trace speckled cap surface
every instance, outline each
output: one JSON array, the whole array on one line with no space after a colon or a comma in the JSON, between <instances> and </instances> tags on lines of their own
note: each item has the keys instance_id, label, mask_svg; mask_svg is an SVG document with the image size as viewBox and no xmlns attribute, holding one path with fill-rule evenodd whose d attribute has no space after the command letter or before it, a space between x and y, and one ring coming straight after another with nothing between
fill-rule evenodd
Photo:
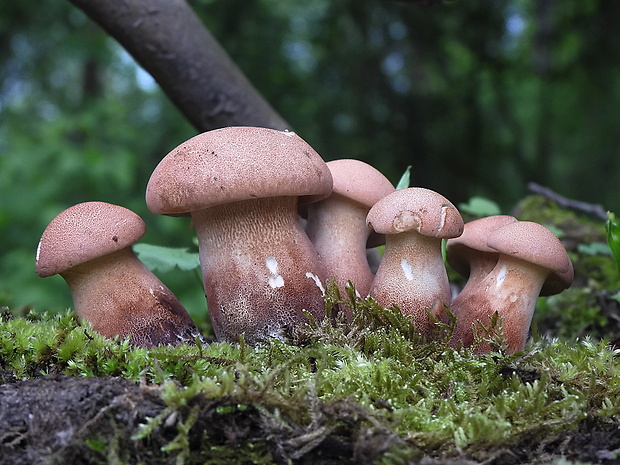
<instances>
[{"instance_id":1,"label":"speckled cap surface","mask_svg":"<svg viewBox=\"0 0 620 465\"><path fill-rule=\"evenodd\" d=\"M379 171L372 166L362 161L353 159L340 159L327 162L329 168L333 178L333 194L337 194L350 199L363 205L369 208L373 206L377 201L396 190L389 180Z\"/></svg>"},{"instance_id":2,"label":"speckled cap surface","mask_svg":"<svg viewBox=\"0 0 620 465\"><path fill-rule=\"evenodd\" d=\"M487 245L502 254L512 256L548 269L555 273L562 274L570 273L571 262L565 249L561 242L549 229L538 223L527 221L518 221L496 229L490 234L487 240Z\"/></svg>"},{"instance_id":3,"label":"speckled cap surface","mask_svg":"<svg viewBox=\"0 0 620 465\"><path fill-rule=\"evenodd\" d=\"M484 217L465 223L463 232L459 237L448 239L446 247L448 264L461 275L467 275L469 271L468 252L473 250L488 253L498 254L496 250L491 248L487 245L487 239L490 233L498 228L517 221L513 216L505 215L492 215L494 216Z\"/></svg>"},{"instance_id":4,"label":"speckled cap surface","mask_svg":"<svg viewBox=\"0 0 620 465\"><path fill-rule=\"evenodd\" d=\"M36 263L36 271L39 276L46 277L60 273L80 264L127 247L138 241L146 233L146 226L143 220L135 213L121 206L103 202L83 202L75 205L63 211L52 220L42 234L37 250Z\"/></svg>"},{"instance_id":5,"label":"speckled cap surface","mask_svg":"<svg viewBox=\"0 0 620 465\"><path fill-rule=\"evenodd\" d=\"M367 216L367 224L378 233L385 234L396 234L407 231L416 231L422 235L440 238L450 238L457 237L462 233L464 225L462 217L456 207L446 198L434 191L428 189L416 187L411 187L404 189L396 190L378 201L370 210Z\"/></svg>"},{"instance_id":6,"label":"speckled cap surface","mask_svg":"<svg viewBox=\"0 0 620 465\"><path fill-rule=\"evenodd\" d=\"M332 176L326 164L317 152L301 138L293 132L253 127L229 127L202 133L182 143L163 158L152 174L146 189L146 202L150 211L156 214L178 215L226 203L257 198L284 196L301 197L300 202L307 203L327 197L332 192Z\"/></svg>"}]
</instances>

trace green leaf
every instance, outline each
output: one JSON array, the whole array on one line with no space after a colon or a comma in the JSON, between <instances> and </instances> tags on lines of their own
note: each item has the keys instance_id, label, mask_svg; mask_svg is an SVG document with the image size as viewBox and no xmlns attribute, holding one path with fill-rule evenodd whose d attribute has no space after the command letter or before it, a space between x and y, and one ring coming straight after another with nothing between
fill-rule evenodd
<instances>
[{"instance_id":1,"label":"green leaf","mask_svg":"<svg viewBox=\"0 0 620 465\"><path fill-rule=\"evenodd\" d=\"M578 244L577 247L578 252L588 255L594 256L595 255L612 255L612 253L609 246L602 242L592 242L594 243L582 244Z\"/></svg>"},{"instance_id":2,"label":"green leaf","mask_svg":"<svg viewBox=\"0 0 620 465\"><path fill-rule=\"evenodd\" d=\"M410 186L410 177L411 165L409 165L401 177L396 187L396 189L400 189L407 188Z\"/></svg>"},{"instance_id":3,"label":"green leaf","mask_svg":"<svg viewBox=\"0 0 620 465\"><path fill-rule=\"evenodd\" d=\"M460 212L479 217L483 217L497 215L501 213L500 207L494 202L488 199L479 196L475 196L470 198L468 203L461 203L458 207Z\"/></svg>"},{"instance_id":4,"label":"green leaf","mask_svg":"<svg viewBox=\"0 0 620 465\"><path fill-rule=\"evenodd\" d=\"M611 212L607 212L607 216L608 218L606 222L607 237L607 241L610 248L616 261L619 272L620 272L620 221L616 217L615 213Z\"/></svg>"},{"instance_id":5,"label":"green leaf","mask_svg":"<svg viewBox=\"0 0 620 465\"><path fill-rule=\"evenodd\" d=\"M194 252L189 252L187 248L173 248L148 244L137 244L132 247L139 259L152 271L166 272L170 271L176 267L186 271L196 269L200 267L199 254Z\"/></svg>"}]
</instances>

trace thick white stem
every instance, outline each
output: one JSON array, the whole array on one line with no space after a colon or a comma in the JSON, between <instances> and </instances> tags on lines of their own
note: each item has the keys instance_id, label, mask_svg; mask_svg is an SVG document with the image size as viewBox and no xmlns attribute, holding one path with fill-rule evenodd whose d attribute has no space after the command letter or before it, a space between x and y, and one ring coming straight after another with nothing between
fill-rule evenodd
<instances>
[{"instance_id":1,"label":"thick white stem","mask_svg":"<svg viewBox=\"0 0 620 465\"><path fill-rule=\"evenodd\" d=\"M308 321L302 311L306 311L319 320L324 317L323 283L323 273L313 246L298 222L295 196L239 201L191 213L198 237L205 292L212 322L217 339L235 341L243 334L246 341L251 343L269 336L284 337L296 323Z\"/></svg>"}]
</instances>

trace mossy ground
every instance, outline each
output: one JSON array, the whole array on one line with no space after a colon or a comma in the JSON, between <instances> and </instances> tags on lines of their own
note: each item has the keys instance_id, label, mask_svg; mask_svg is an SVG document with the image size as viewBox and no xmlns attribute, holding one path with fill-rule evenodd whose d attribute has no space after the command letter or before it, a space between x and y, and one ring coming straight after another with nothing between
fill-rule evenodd
<instances>
[{"instance_id":1,"label":"mossy ground","mask_svg":"<svg viewBox=\"0 0 620 465\"><path fill-rule=\"evenodd\" d=\"M271 340L252 348L244 344L213 343L205 345L136 349L123 340L105 340L77 321L71 311L57 315L30 312L19 317L5 309L0 320L0 455L2 463L218 464L289 463L326 464L451 464L455 463L534 464L620 463L620 359L612 341L618 333L617 301L611 297L618 280L610 257L569 247L578 275L578 287L540 303L532 338L524 352L506 356L501 337L491 336L494 352L483 356L447 346L450 327L438 325L438 339L422 342L409 321L394 309L383 309L370 300L339 295L332 286L325 301L329 310L344 301L357 314L352 325L330 319L298 329L289 342Z\"/></svg>"}]
</instances>

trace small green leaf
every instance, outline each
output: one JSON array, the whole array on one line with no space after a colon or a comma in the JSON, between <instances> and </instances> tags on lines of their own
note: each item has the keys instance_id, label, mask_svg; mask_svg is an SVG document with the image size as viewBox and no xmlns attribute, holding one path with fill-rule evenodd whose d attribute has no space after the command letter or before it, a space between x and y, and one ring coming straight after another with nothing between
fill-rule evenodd
<instances>
[{"instance_id":1,"label":"small green leaf","mask_svg":"<svg viewBox=\"0 0 620 465\"><path fill-rule=\"evenodd\" d=\"M488 199L479 196L475 196L470 198L468 203L461 203L458 207L461 212L478 217L482 217L498 215L501 213L500 207L494 202Z\"/></svg>"},{"instance_id":2,"label":"small green leaf","mask_svg":"<svg viewBox=\"0 0 620 465\"><path fill-rule=\"evenodd\" d=\"M611 212L607 212L607 216L608 218L606 222L607 237L607 241L610 248L616 261L619 272L620 272L620 221L616 217L615 213Z\"/></svg>"},{"instance_id":3,"label":"small green leaf","mask_svg":"<svg viewBox=\"0 0 620 465\"><path fill-rule=\"evenodd\" d=\"M410 177L411 165L409 165L401 177L396 187L396 189L400 189L407 188L410 186Z\"/></svg>"},{"instance_id":4,"label":"small green leaf","mask_svg":"<svg viewBox=\"0 0 620 465\"><path fill-rule=\"evenodd\" d=\"M597 255L612 255L612 253L609 246L602 242L592 242L594 243L582 244L578 244L577 247L578 252L588 255L592 256Z\"/></svg>"},{"instance_id":5,"label":"small green leaf","mask_svg":"<svg viewBox=\"0 0 620 465\"><path fill-rule=\"evenodd\" d=\"M182 270L192 270L200 267L199 257L198 253L193 252L189 252L187 248L173 248L148 244L137 244L132 247L138 258L152 271L167 272L177 267Z\"/></svg>"}]
</instances>

